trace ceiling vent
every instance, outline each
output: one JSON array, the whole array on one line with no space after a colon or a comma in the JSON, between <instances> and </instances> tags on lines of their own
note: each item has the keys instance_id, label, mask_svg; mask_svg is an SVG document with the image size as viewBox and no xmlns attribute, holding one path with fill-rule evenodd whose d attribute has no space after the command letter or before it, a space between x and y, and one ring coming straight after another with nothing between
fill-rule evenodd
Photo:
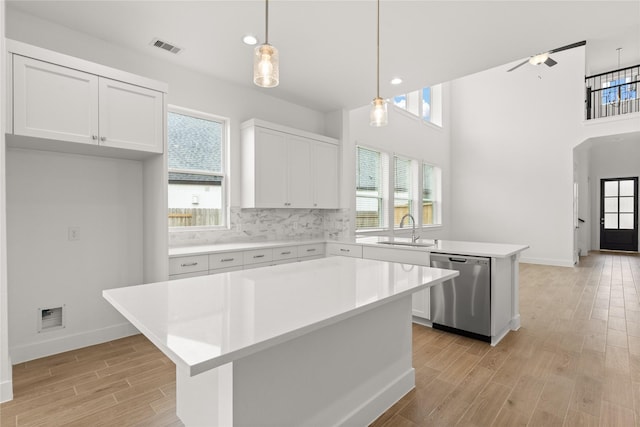
<instances>
[{"instance_id":1,"label":"ceiling vent","mask_svg":"<svg viewBox=\"0 0 640 427\"><path fill-rule=\"evenodd\" d=\"M157 47L172 53L176 54L180 53L183 49L172 44L164 41L157 38L155 38L151 41L150 45Z\"/></svg>"}]
</instances>

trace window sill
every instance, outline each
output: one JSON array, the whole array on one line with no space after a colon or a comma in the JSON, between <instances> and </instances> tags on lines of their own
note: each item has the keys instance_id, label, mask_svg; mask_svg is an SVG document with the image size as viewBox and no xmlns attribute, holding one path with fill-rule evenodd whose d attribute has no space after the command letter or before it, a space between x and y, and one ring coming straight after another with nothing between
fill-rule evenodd
<instances>
[{"instance_id":1,"label":"window sill","mask_svg":"<svg viewBox=\"0 0 640 427\"><path fill-rule=\"evenodd\" d=\"M232 229L226 225L222 225L220 226L203 226L181 227L169 227L169 233L191 232L212 231L229 231Z\"/></svg>"}]
</instances>

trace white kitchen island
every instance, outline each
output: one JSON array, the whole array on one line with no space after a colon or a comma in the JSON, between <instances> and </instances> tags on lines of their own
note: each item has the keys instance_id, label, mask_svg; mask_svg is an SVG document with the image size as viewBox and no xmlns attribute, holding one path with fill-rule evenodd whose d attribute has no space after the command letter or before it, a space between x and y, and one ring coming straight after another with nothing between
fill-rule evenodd
<instances>
[{"instance_id":1,"label":"white kitchen island","mask_svg":"<svg viewBox=\"0 0 640 427\"><path fill-rule=\"evenodd\" d=\"M367 425L414 387L415 379L412 363L411 318L411 294L457 276L454 271L371 260L337 257L331 257L297 263L107 290L102 295L177 365L177 414L187 426L308 426Z\"/></svg>"}]
</instances>

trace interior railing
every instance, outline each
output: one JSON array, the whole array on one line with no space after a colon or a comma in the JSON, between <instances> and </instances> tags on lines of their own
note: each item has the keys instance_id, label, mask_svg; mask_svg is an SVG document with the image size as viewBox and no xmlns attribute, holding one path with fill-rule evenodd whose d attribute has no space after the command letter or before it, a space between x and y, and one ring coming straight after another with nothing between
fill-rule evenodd
<instances>
[{"instance_id":1,"label":"interior railing","mask_svg":"<svg viewBox=\"0 0 640 427\"><path fill-rule=\"evenodd\" d=\"M585 77L586 93L586 97L585 101L586 109L585 116L587 120L638 112L640 111L640 99L638 91L640 70L640 65L624 68L591 76Z\"/></svg>"}]
</instances>

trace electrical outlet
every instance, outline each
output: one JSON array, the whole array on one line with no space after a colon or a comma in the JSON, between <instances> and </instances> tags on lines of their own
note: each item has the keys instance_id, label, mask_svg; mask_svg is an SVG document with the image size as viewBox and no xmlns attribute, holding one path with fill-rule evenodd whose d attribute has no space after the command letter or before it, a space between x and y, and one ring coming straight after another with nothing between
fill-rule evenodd
<instances>
[{"instance_id":1,"label":"electrical outlet","mask_svg":"<svg viewBox=\"0 0 640 427\"><path fill-rule=\"evenodd\" d=\"M71 241L76 241L80 240L80 227L75 226L72 226L68 227L68 240Z\"/></svg>"}]
</instances>

